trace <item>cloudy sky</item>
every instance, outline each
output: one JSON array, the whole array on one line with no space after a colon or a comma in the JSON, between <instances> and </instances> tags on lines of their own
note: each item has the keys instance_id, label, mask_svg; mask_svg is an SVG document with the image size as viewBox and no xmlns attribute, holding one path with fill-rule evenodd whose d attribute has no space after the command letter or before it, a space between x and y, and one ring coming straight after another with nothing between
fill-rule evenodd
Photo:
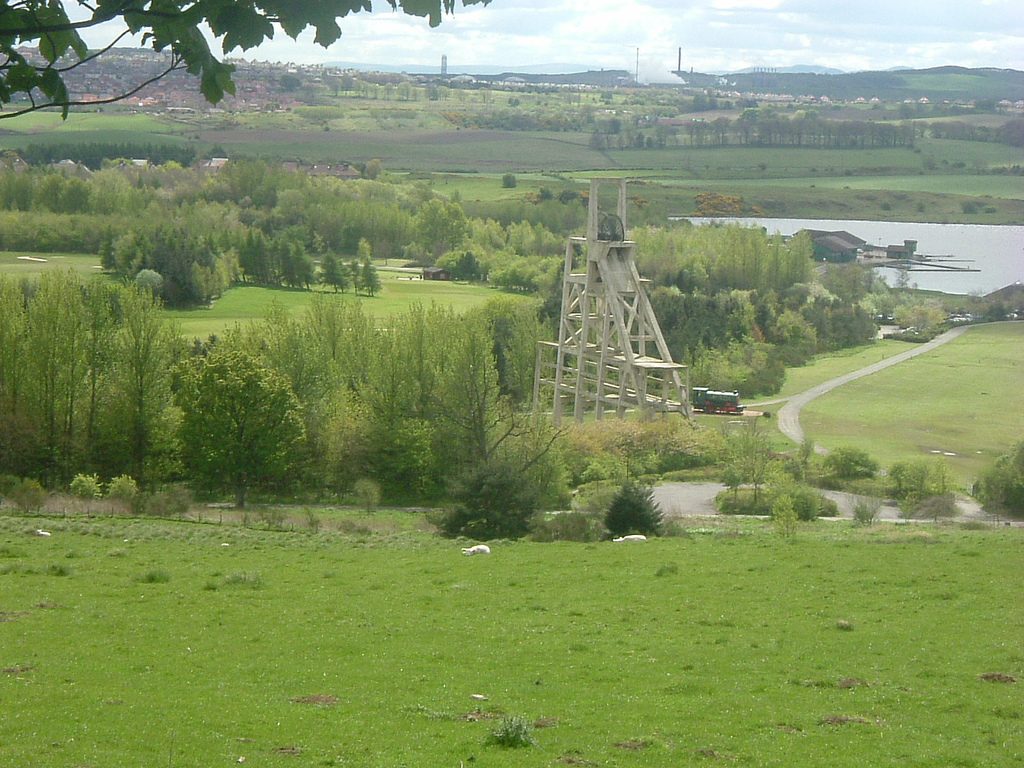
<instances>
[{"instance_id":1,"label":"cloudy sky","mask_svg":"<svg viewBox=\"0 0 1024 768\"><path fill-rule=\"evenodd\" d=\"M416 71L438 68L442 53L447 55L450 69L483 65L513 68L529 65L563 65L634 70L639 52L641 80L670 80L666 73L676 67L678 47L682 47L683 68L707 72L734 71L753 66L819 65L849 71L905 66L918 68L946 65L1024 69L1024 4L1019 0L726 0L494 0L486 7L461 5L433 31L425 20L392 12L383 0L374 0L377 11L344 19L342 40L325 50L313 43L311 32L294 41L282 34L260 48L240 55L250 59L302 62L355 62L372 65L396 65Z\"/></svg>"}]
</instances>

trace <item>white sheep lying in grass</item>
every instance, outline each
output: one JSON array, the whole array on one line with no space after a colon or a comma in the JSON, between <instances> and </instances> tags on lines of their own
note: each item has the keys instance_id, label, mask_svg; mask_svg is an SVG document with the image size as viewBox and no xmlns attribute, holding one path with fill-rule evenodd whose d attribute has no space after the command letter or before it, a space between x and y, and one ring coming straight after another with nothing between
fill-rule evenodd
<instances>
[{"instance_id":1,"label":"white sheep lying in grass","mask_svg":"<svg viewBox=\"0 0 1024 768\"><path fill-rule=\"evenodd\" d=\"M646 536L642 534L631 534L615 538L613 538L612 542L642 542L647 540Z\"/></svg>"},{"instance_id":2,"label":"white sheep lying in grass","mask_svg":"<svg viewBox=\"0 0 1024 768\"><path fill-rule=\"evenodd\" d=\"M487 555L491 554L490 548L484 544L478 544L471 547L465 548L462 549L462 553L467 556L480 555Z\"/></svg>"}]
</instances>

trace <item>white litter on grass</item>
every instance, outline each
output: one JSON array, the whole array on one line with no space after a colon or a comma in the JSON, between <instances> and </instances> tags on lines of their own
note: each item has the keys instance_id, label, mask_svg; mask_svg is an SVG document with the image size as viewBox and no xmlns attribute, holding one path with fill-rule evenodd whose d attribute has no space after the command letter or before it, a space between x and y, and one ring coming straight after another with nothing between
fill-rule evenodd
<instances>
[{"instance_id":1,"label":"white litter on grass","mask_svg":"<svg viewBox=\"0 0 1024 768\"><path fill-rule=\"evenodd\" d=\"M51 533L48 531L40 529L37 529L34 531L34 535L42 537L50 537Z\"/></svg>"},{"instance_id":2,"label":"white litter on grass","mask_svg":"<svg viewBox=\"0 0 1024 768\"><path fill-rule=\"evenodd\" d=\"M224 547L228 547L231 545L228 543L221 543L221 546Z\"/></svg>"},{"instance_id":3,"label":"white litter on grass","mask_svg":"<svg viewBox=\"0 0 1024 768\"><path fill-rule=\"evenodd\" d=\"M478 555L487 555L491 554L490 548L485 544L479 544L466 548L462 548L462 554L469 556Z\"/></svg>"},{"instance_id":4,"label":"white litter on grass","mask_svg":"<svg viewBox=\"0 0 1024 768\"><path fill-rule=\"evenodd\" d=\"M946 452L943 452L943 455L948 456L956 456L957 454L953 452L944 451Z\"/></svg>"},{"instance_id":5,"label":"white litter on grass","mask_svg":"<svg viewBox=\"0 0 1024 768\"><path fill-rule=\"evenodd\" d=\"M640 534L632 534L628 535L615 538L611 541L618 543L623 542L642 542L647 541L647 536Z\"/></svg>"},{"instance_id":6,"label":"white litter on grass","mask_svg":"<svg viewBox=\"0 0 1024 768\"><path fill-rule=\"evenodd\" d=\"M487 701L488 697L483 694L475 694L470 694L470 698L477 701Z\"/></svg>"},{"instance_id":7,"label":"white litter on grass","mask_svg":"<svg viewBox=\"0 0 1024 768\"><path fill-rule=\"evenodd\" d=\"M46 263L48 259L38 257L28 256L18 256L17 259L27 261L42 263Z\"/></svg>"}]
</instances>

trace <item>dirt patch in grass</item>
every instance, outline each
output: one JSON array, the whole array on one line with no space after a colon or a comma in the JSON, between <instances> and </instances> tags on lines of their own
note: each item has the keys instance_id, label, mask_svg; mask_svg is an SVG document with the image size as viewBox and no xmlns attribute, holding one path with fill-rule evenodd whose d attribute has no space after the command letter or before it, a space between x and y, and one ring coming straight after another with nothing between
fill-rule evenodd
<instances>
[{"instance_id":1,"label":"dirt patch in grass","mask_svg":"<svg viewBox=\"0 0 1024 768\"><path fill-rule=\"evenodd\" d=\"M19 676L30 672L33 670L33 666L29 664L23 665L17 664L10 667L4 668L0 671L4 674L15 676Z\"/></svg>"},{"instance_id":2,"label":"dirt patch in grass","mask_svg":"<svg viewBox=\"0 0 1024 768\"><path fill-rule=\"evenodd\" d=\"M283 746L275 749L274 752L275 754L291 756L300 756L302 751L299 747L293 746Z\"/></svg>"},{"instance_id":3,"label":"dirt patch in grass","mask_svg":"<svg viewBox=\"0 0 1024 768\"><path fill-rule=\"evenodd\" d=\"M23 611L0 611L0 623L14 622L28 614Z\"/></svg>"},{"instance_id":4,"label":"dirt patch in grass","mask_svg":"<svg viewBox=\"0 0 1024 768\"><path fill-rule=\"evenodd\" d=\"M614 746L620 749L634 751L638 751L646 748L650 746L650 742L646 740L638 740L635 739L631 740L627 740L616 743Z\"/></svg>"},{"instance_id":5,"label":"dirt patch in grass","mask_svg":"<svg viewBox=\"0 0 1024 768\"><path fill-rule=\"evenodd\" d=\"M595 766L598 764L584 758L577 753L567 753L557 758L555 762L563 765L576 766Z\"/></svg>"},{"instance_id":6,"label":"dirt patch in grass","mask_svg":"<svg viewBox=\"0 0 1024 768\"><path fill-rule=\"evenodd\" d=\"M980 679L988 682L1009 683L1016 683L1017 681L1015 677L1004 673L990 672L979 675Z\"/></svg>"},{"instance_id":7,"label":"dirt patch in grass","mask_svg":"<svg viewBox=\"0 0 1024 768\"><path fill-rule=\"evenodd\" d=\"M709 759L724 760L732 761L736 759L735 756L717 751L717 750L709 748L703 748L695 750L695 754L703 758Z\"/></svg>"},{"instance_id":8,"label":"dirt patch in grass","mask_svg":"<svg viewBox=\"0 0 1024 768\"><path fill-rule=\"evenodd\" d=\"M555 717L542 717L537 719L533 723L533 727L537 729L549 728L557 726L559 723L559 719Z\"/></svg>"},{"instance_id":9,"label":"dirt patch in grass","mask_svg":"<svg viewBox=\"0 0 1024 768\"><path fill-rule=\"evenodd\" d=\"M836 725L859 724L868 724L871 722L865 718L859 716L839 715L829 715L819 720L819 724L824 725Z\"/></svg>"},{"instance_id":10,"label":"dirt patch in grass","mask_svg":"<svg viewBox=\"0 0 1024 768\"><path fill-rule=\"evenodd\" d=\"M841 689L848 689L858 687L866 687L870 684L866 681L858 678L850 677L839 679L837 687Z\"/></svg>"},{"instance_id":11,"label":"dirt patch in grass","mask_svg":"<svg viewBox=\"0 0 1024 768\"><path fill-rule=\"evenodd\" d=\"M775 726L776 729L785 733L792 734L799 734L803 733L803 729L786 723L777 723Z\"/></svg>"},{"instance_id":12,"label":"dirt patch in grass","mask_svg":"<svg viewBox=\"0 0 1024 768\"><path fill-rule=\"evenodd\" d=\"M290 698L291 703L314 705L319 706L335 706L338 702L338 697L328 694L313 694Z\"/></svg>"},{"instance_id":13,"label":"dirt patch in grass","mask_svg":"<svg viewBox=\"0 0 1024 768\"><path fill-rule=\"evenodd\" d=\"M467 722L476 722L494 720L498 719L501 715L501 712L491 711L484 711L479 709L475 709L460 716L460 719Z\"/></svg>"}]
</instances>

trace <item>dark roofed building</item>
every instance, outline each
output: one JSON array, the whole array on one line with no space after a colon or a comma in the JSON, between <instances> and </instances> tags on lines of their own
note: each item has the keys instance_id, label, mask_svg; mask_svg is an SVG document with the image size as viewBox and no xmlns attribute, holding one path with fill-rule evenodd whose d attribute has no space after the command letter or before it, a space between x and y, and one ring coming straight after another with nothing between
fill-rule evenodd
<instances>
[{"instance_id":1,"label":"dark roofed building","mask_svg":"<svg viewBox=\"0 0 1024 768\"><path fill-rule=\"evenodd\" d=\"M855 260L861 247L865 245L866 241L846 231L834 231L812 230L804 230L812 238L815 260L833 262L846 262Z\"/></svg>"}]
</instances>

